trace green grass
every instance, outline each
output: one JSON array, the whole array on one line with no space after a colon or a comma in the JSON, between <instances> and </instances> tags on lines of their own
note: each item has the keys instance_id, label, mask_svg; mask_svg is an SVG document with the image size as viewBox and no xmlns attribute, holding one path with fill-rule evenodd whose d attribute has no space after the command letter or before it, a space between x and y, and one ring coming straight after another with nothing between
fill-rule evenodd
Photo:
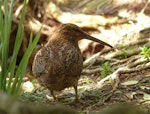
<instances>
[{"instance_id":1,"label":"green grass","mask_svg":"<svg viewBox=\"0 0 150 114\"><path fill-rule=\"evenodd\" d=\"M40 34L41 29L39 32L35 37L33 41L32 39L32 34L31 34L28 47L21 60L19 65L17 69L17 71L15 71L17 58L21 45L24 35L23 26L26 8L26 0L24 0L24 3L21 15L20 21L18 25L18 28L15 41L13 53L10 64L7 64L9 49L9 45L11 29L12 21L12 15L14 0L2 0L4 1L0 1L0 9L3 5L4 6L4 10L3 12L1 8L0 11L0 56L1 54L0 63L1 68L0 75L0 90L13 95L16 96L18 96L20 91L20 87L25 73L28 62L28 60L32 52L38 41L40 37L41 32ZM7 4L10 3L10 6ZM8 82L5 80L8 79Z\"/></svg>"},{"instance_id":2,"label":"green grass","mask_svg":"<svg viewBox=\"0 0 150 114\"><path fill-rule=\"evenodd\" d=\"M111 69L110 64L109 62L106 62L102 64L102 68L103 70L101 72L101 78L104 78L108 75L112 73Z\"/></svg>"},{"instance_id":3,"label":"green grass","mask_svg":"<svg viewBox=\"0 0 150 114\"><path fill-rule=\"evenodd\" d=\"M150 48L143 46L145 47L140 48L141 50L140 54L145 58L148 58L150 55Z\"/></svg>"}]
</instances>

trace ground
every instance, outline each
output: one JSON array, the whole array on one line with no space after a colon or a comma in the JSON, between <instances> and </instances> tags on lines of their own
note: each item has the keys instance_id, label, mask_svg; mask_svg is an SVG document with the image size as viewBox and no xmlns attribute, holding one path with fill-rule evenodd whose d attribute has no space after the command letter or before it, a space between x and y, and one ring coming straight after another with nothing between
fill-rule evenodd
<instances>
[{"instance_id":1,"label":"ground","mask_svg":"<svg viewBox=\"0 0 150 114\"><path fill-rule=\"evenodd\" d=\"M30 92L24 92L28 89L23 89L20 99L25 102L29 102L49 104L63 104L78 110L78 111L86 113L90 112L97 111L110 106L117 103L132 103L140 106L141 108L150 112L150 61L149 63L150 47L149 40L150 36L149 32L150 26L149 9L150 11L149 4L146 0L140 1L132 0L120 3L118 0L107 2L97 5L92 2L80 2L76 1L76 3L70 2L66 0L53 1L52 3L47 0L44 2L40 0L34 3L34 7L32 7L33 1L29 2L27 10L31 12L32 16L30 14L26 14L25 27L25 35L24 42L22 46L21 52L18 58L21 58L24 51L26 50L28 43L30 31L32 31L36 34L41 25L44 24L42 34L39 42L37 46L37 50L49 40L47 39L51 36L53 29L62 23L66 23L66 18L68 19L67 22L73 23L78 25L85 31L94 36L99 38L104 41L105 41L115 47L111 49L102 46L100 50L96 50L96 46L87 43L90 48L91 45L92 49L97 51L91 52L91 48L82 49L81 52L88 51L87 55L84 55L85 59L84 63L84 67L79 83L78 87L79 95L81 103L73 103L74 96L74 92L73 88L69 88L57 93L59 101L54 101L46 88L40 87L32 75L31 70L32 63L36 50L33 54L30 59L26 75L27 79L23 83L29 82L33 87ZM15 18L13 25L12 36L16 32L18 15ZM17 2L16 9L21 3L22 2ZM91 7L88 5L93 4ZM82 46L83 42L79 45ZM13 46L13 39L12 44ZM10 53L11 56L11 50Z\"/></svg>"}]
</instances>

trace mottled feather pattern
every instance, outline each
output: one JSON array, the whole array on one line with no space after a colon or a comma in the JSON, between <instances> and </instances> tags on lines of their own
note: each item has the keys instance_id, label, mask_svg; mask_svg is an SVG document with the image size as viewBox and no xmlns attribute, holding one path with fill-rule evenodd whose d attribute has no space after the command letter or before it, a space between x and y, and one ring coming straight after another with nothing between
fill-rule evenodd
<instances>
[{"instance_id":1,"label":"mottled feather pattern","mask_svg":"<svg viewBox=\"0 0 150 114\"><path fill-rule=\"evenodd\" d=\"M53 34L45 46L42 47L37 53L34 59L32 68L33 74L41 85L47 87L50 91L55 100L56 98L53 92L54 91L59 91L64 89L68 87L74 87L76 95L76 101L78 101L77 87L80 76L82 71L83 65L83 61L81 53L78 46L78 41L84 38L93 40L107 45L111 47L110 45L99 40L94 38L95 37L90 36L84 32L77 26L73 24L62 24Z\"/></svg>"}]
</instances>

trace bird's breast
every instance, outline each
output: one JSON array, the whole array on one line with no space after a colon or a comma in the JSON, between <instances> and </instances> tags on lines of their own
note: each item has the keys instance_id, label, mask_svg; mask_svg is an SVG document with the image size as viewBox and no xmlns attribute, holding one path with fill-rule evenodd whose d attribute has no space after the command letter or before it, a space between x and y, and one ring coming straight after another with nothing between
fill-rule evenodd
<instances>
[{"instance_id":1,"label":"bird's breast","mask_svg":"<svg viewBox=\"0 0 150 114\"><path fill-rule=\"evenodd\" d=\"M58 45L59 44L48 45L44 47L40 50L39 51L36 55L33 64L33 68L34 74L43 73L47 73L52 76L57 74L57 75L61 74L68 75L80 75L81 71L82 71L83 61L81 53L78 47L76 47L68 43L63 43Z\"/></svg>"}]
</instances>

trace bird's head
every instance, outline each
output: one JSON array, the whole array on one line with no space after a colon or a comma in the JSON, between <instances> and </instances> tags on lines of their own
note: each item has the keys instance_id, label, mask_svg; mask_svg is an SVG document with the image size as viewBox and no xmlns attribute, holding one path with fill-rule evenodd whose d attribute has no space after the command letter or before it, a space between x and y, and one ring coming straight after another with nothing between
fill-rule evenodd
<instances>
[{"instance_id":1,"label":"bird's head","mask_svg":"<svg viewBox=\"0 0 150 114\"><path fill-rule=\"evenodd\" d=\"M54 34L56 34L60 37L56 37L59 38L68 40L72 42L76 42L76 44L79 40L83 39L87 39L103 44L101 45L106 45L112 48L112 46L94 37L89 35L81 29L81 28L74 24L69 23L65 24L60 25L60 27L57 27L59 28L55 31L56 33Z\"/></svg>"}]
</instances>

